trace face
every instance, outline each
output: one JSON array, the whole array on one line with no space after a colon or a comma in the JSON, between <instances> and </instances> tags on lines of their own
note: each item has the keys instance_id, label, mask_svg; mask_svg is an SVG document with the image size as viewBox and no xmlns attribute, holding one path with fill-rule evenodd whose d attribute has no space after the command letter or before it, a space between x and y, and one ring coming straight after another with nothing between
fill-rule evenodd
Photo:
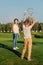
<instances>
[{"instance_id":1,"label":"face","mask_svg":"<svg viewBox=\"0 0 43 65\"><path fill-rule=\"evenodd\" d=\"M18 24L18 22L19 21L15 20L15 24Z\"/></svg>"},{"instance_id":2,"label":"face","mask_svg":"<svg viewBox=\"0 0 43 65\"><path fill-rule=\"evenodd\" d=\"M29 25L29 23L26 22L25 25L27 28Z\"/></svg>"}]
</instances>

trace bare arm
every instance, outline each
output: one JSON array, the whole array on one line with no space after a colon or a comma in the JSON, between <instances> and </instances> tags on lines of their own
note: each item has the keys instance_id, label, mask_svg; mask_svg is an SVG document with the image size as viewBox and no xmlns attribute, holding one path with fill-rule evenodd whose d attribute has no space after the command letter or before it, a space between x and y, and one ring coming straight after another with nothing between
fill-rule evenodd
<instances>
[{"instance_id":1,"label":"bare arm","mask_svg":"<svg viewBox=\"0 0 43 65\"><path fill-rule=\"evenodd\" d=\"M26 10L24 13L24 17L23 21L27 20L26 19L26 15L27 17Z\"/></svg>"},{"instance_id":2,"label":"bare arm","mask_svg":"<svg viewBox=\"0 0 43 65\"><path fill-rule=\"evenodd\" d=\"M31 26L32 24L32 28L33 27L35 23L34 20L33 16L31 16L32 22Z\"/></svg>"}]
</instances>

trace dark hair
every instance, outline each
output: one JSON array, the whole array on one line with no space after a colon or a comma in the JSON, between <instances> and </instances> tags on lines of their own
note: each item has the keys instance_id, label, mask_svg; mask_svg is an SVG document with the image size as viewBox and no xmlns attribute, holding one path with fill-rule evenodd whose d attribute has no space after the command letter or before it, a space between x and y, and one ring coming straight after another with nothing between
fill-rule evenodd
<instances>
[{"instance_id":1,"label":"dark hair","mask_svg":"<svg viewBox=\"0 0 43 65\"><path fill-rule=\"evenodd\" d=\"M16 17L14 20L14 25L15 23L16 20L19 21Z\"/></svg>"},{"instance_id":2,"label":"dark hair","mask_svg":"<svg viewBox=\"0 0 43 65\"><path fill-rule=\"evenodd\" d=\"M29 24L30 26L30 21L31 20L27 19L22 23L25 25Z\"/></svg>"}]
</instances>

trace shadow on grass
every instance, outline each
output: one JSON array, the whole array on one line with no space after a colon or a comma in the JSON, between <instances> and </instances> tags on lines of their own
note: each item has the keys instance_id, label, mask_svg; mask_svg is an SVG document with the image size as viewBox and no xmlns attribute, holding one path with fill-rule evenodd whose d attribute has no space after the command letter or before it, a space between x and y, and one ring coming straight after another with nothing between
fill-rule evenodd
<instances>
[{"instance_id":1,"label":"shadow on grass","mask_svg":"<svg viewBox=\"0 0 43 65\"><path fill-rule=\"evenodd\" d=\"M0 48L4 48L14 53L19 57L21 56L21 53L16 50L14 50L6 45L5 45L1 43L0 44Z\"/></svg>"},{"instance_id":2,"label":"shadow on grass","mask_svg":"<svg viewBox=\"0 0 43 65\"><path fill-rule=\"evenodd\" d=\"M22 43L23 45L24 41L18 41L18 43Z\"/></svg>"},{"instance_id":3,"label":"shadow on grass","mask_svg":"<svg viewBox=\"0 0 43 65\"><path fill-rule=\"evenodd\" d=\"M33 45L36 45L43 44L43 42L33 42Z\"/></svg>"},{"instance_id":4,"label":"shadow on grass","mask_svg":"<svg viewBox=\"0 0 43 65\"><path fill-rule=\"evenodd\" d=\"M5 43L0 43L0 48L3 48L8 50L14 53L19 57L21 56L21 53L19 51L11 49L13 48L11 47L10 47L4 44ZM42 42L33 42L33 45L42 44L43 44ZM18 43L22 43L24 42L18 41ZM24 58L27 60L27 58L25 56Z\"/></svg>"},{"instance_id":5,"label":"shadow on grass","mask_svg":"<svg viewBox=\"0 0 43 65\"><path fill-rule=\"evenodd\" d=\"M33 45L42 44L43 44L43 42L32 42ZM24 41L17 41L17 43L24 44ZM8 42L13 42L13 40L5 40Z\"/></svg>"},{"instance_id":6,"label":"shadow on grass","mask_svg":"<svg viewBox=\"0 0 43 65\"><path fill-rule=\"evenodd\" d=\"M24 41L17 41L17 43L22 43L23 45ZM5 40L8 42L13 42L13 40Z\"/></svg>"}]
</instances>

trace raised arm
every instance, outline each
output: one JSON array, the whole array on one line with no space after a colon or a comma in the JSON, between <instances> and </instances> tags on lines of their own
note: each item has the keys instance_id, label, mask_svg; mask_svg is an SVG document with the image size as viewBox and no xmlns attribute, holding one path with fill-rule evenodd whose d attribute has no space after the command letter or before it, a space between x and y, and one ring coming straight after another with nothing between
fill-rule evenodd
<instances>
[{"instance_id":1,"label":"raised arm","mask_svg":"<svg viewBox=\"0 0 43 65\"><path fill-rule=\"evenodd\" d=\"M24 15L23 21L25 21L27 16L26 12L25 10Z\"/></svg>"},{"instance_id":2,"label":"raised arm","mask_svg":"<svg viewBox=\"0 0 43 65\"><path fill-rule=\"evenodd\" d=\"M34 20L33 16L31 16L32 22L31 26L32 24L32 28L33 27L35 23Z\"/></svg>"}]
</instances>

